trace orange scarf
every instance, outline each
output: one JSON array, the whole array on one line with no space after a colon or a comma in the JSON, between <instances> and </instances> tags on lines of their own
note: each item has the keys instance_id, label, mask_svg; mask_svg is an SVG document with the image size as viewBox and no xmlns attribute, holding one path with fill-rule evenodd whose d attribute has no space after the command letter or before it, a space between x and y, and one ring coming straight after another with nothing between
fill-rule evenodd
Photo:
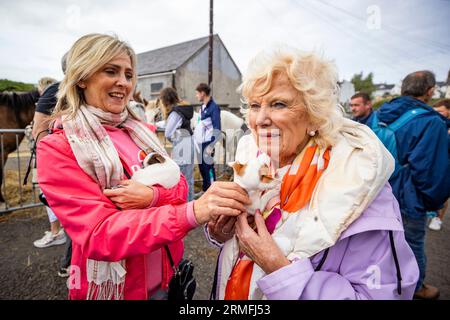
<instances>
[{"instance_id":1,"label":"orange scarf","mask_svg":"<svg viewBox=\"0 0 450 320\"><path fill-rule=\"evenodd\" d=\"M328 165L330 158L330 148L328 148L324 151L322 157L320 157L322 152L314 142L310 141L304 150L295 159L288 172L284 175L281 187L280 197L281 203L281 208L286 211L291 213L296 212L305 206L310 201L312 194L317 182Z\"/></svg>"},{"instance_id":2,"label":"orange scarf","mask_svg":"<svg viewBox=\"0 0 450 320\"><path fill-rule=\"evenodd\" d=\"M305 206L310 200L316 184L323 172L327 168L330 157L330 147L322 152L315 143L311 140L305 148L297 157L284 177L282 182L280 196L281 201L280 205L281 209L291 213L296 212ZM236 264L233 269L227 282L224 300L247 300L250 292L250 284L254 262L248 258L243 260L240 255ZM266 219L270 217L279 208L275 207ZM270 232L274 232L274 227ZM279 214L279 220L282 214Z\"/></svg>"}]
</instances>

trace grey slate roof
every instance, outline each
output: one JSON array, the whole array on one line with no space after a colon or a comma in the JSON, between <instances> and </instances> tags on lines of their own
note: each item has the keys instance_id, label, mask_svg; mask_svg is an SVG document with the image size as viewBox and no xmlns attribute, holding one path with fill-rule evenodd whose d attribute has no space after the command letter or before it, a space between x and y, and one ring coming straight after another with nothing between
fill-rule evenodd
<instances>
[{"instance_id":1,"label":"grey slate roof","mask_svg":"<svg viewBox=\"0 0 450 320\"><path fill-rule=\"evenodd\" d=\"M177 69L203 47L208 44L209 36L185 42L137 54L137 72L139 76L142 75L152 74L171 71ZM217 35L214 35L214 42L220 39Z\"/></svg>"},{"instance_id":2,"label":"grey slate roof","mask_svg":"<svg viewBox=\"0 0 450 320\"><path fill-rule=\"evenodd\" d=\"M387 84L383 83L385 84L375 84L376 91L377 90L389 90L393 88L394 88L395 85L393 84Z\"/></svg>"}]
</instances>

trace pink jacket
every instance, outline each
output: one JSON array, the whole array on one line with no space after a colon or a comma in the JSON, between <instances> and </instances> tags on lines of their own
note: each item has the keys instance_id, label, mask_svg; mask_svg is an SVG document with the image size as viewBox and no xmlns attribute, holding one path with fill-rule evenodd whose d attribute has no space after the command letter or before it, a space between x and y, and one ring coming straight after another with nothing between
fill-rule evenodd
<instances>
[{"instance_id":1,"label":"pink jacket","mask_svg":"<svg viewBox=\"0 0 450 320\"><path fill-rule=\"evenodd\" d=\"M120 210L104 195L98 184L79 167L65 134L61 129L39 141L37 151L39 184L51 207L72 240L72 256L71 265L79 268L71 268L69 299L86 299L88 285L86 271L86 263L88 258L105 261L115 261L126 259L126 276L124 294L124 299L147 299L146 276L153 269L157 272L161 272L160 266L147 266L146 255L156 250L162 250L162 287L166 288L173 272L163 246L167 244L177 265L183 254L183 237L196 226L187 217L188 210L192 213L193 203L185 203L187 192L187 182L183 176L178 185L171 189L156 187L154 206L148 209ZM127 164L123 162L125 169L129 169Z\"/></svg>"}]
</instances>

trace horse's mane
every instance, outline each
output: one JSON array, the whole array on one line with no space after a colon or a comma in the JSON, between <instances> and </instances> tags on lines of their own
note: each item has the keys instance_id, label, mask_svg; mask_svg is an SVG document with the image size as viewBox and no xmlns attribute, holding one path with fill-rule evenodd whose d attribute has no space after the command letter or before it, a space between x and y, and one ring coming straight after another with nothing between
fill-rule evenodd
<instances>
[{"instance_id":1,"label":"horse's mane","mask_svg":"<svg viewBox=\"0 0 450 320\"><path fill-rule=\"evenodd\" d=\"M33 91L27 92L0 92L0 105L4 105L17 111L20 111L25 108L36 102L39 98L39 94L37 90Z\"/></svg>"}]
</instances>

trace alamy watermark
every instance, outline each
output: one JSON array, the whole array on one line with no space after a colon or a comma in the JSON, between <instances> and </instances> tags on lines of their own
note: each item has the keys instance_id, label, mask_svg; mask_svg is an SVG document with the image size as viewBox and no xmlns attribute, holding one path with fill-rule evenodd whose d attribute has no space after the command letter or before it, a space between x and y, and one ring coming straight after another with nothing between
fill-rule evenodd
<instances>
[{"instance_id":1,"label":"alamy watermark","mask_svg":"<svg viewBox=\"0 0 450 320\"><path fill-rule=\"evenodd\" d=\"M377 30L381 29L381 10L379 6L377 5L371 5L367 7L366 12L368 16L367 15L366 25L369 30Z\"/></svg>"}]
</instances>

